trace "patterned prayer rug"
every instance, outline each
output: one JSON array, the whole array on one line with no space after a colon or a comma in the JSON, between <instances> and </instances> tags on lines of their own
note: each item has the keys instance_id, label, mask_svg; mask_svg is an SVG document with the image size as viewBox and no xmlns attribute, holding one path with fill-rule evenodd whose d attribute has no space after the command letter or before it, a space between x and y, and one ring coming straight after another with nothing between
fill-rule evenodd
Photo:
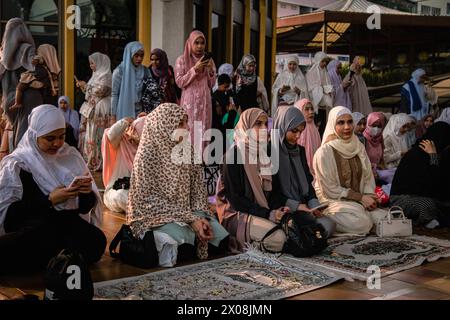
<instances>
[{"instance_id":1,"label":"patterned prayer rug","mask_svg":"<svg viewBox=\"0 0 450 320\"><path fill-rule=\"evenodd\" d=\"M115 280L95 284L95 299L124 300L272 300L290 297L326 286L342 278L337 276L333 272L303 264L299 262L294 269L282 264L278 260L253 251L249 251L242 254L182 267L165 270L136 277Z\"/></svg>"},{"instance_id":2,"label":"patterned prayer rug","mask_svg":"<svg viewBox=\"0 0 450 320\"><path fill-rule=\"evenodd\" d=\"M310 264L326 268L339 274L348 279L365 280L373 274L367 269L371 266L379 266L381 273L381 277L409 269L420 265L426 261L432 262L445 257L450 257L450 241L415 235L410 237L402 238L355 237L338 237L329 240L329 247L324 250L321 254L313 257L300 259L289 256L283 256L280 260L293 266L298 262Z\"/></svg>"}]
</instances>

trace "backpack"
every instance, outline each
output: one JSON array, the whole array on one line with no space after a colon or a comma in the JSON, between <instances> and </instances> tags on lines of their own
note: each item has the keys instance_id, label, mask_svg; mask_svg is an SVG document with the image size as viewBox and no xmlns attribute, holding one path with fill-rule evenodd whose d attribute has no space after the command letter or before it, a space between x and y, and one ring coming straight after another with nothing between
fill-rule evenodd
<instances>
[{"instance_id":1,"label":"backpack","mask_svg":"<svg viewBox=\"0 0 450 320\"><path fill-rule=\"evenodd\" d=\"M46 270L44 278L45 284L45 295L44 300L92 300L94 293L93 283L91 277L88 267L81 254L68 249L63 249L57 256L50 260Z\"/></svg>"}]
</instances>

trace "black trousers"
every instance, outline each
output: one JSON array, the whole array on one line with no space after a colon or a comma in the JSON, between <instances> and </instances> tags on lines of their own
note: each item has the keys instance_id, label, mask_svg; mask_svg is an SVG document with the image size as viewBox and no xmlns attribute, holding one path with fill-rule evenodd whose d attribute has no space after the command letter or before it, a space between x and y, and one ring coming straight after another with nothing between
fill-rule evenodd
<instances>
[{"instance_id":1,"label":"black trousers","mask_svg":"<svg viewBox=\"0 0 450 320\"><path fill-rule=\"evenodd\" d=\"M63 249L70 249L79 253L83 256L84 260L89 264L99 261L103 255L107 242L105 235L101 230L85 221L77 214L62 211L44 218L31 218L26 219L22 216L20 220L14 219L13 213L8 212L5 222L6 235L0 237L0 274L19 272L28 272L45 270L49 261Z\"/></svg>"}]
</instances>

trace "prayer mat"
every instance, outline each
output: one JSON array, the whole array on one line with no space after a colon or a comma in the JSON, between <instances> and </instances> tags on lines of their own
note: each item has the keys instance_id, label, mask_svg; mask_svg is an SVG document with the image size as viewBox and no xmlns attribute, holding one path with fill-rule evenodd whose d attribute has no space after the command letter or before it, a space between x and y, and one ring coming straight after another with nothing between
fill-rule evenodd
<instances>
[{"instance_id":1,"label":"prayer mat","mask_svg":"<svg viewBox=\"0 0 450 320\"><path fill-rule=\"evenodd\" d=\"M191 265L156 272L136 277L115 280L95 284L95 299L105 300L270 300L281 299L305 293L328 285L343 278L326 269L303 265L300 261L294 268L290 268L274 258L255 251L250 250L245 253Z\"/></svg>"},{"instance_id":2,"label":"prayer mat","mask_svg":"<svg viewBox=\"0 0 450 320\"><path fill-rule=\"evenodd\" d=\"M402 238L381 238L372 236L368 237L340 237L329 239L329 245L321 254L308 258L297 258L290 256L283 256L280 260L294 267L296 262L309 263L314 266L320 266L341 275L349 280L361 280L365 281L372 275L374 270L379 266L380 276L383 277L418 266L426 261L430 262L435 261L441 258L450 257L450 241L443 240L424 236L413 235L413 236Z\"/></svg>"}]
</instances>

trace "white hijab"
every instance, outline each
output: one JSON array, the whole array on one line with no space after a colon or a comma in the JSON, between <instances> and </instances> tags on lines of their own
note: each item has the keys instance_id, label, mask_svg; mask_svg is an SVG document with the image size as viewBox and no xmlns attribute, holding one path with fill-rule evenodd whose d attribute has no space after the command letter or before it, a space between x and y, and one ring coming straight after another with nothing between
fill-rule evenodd
<instances>
[{"instance_id":1,"label":"white hijab","mask_svg":"<svg viewBox=\"0 0 450 320\"><path fill-rule=\"evenodd\" d=\"M297 56L290 56L284 69L278 76L276 80L273 85L272 91L273 95L272 108L272 115L275 115L275 112L278 106L279 90L284 86L289 86L291 89L284 94L283 99L287 104L292 105L297 101L304 98L308 99L309 98L307 82L299 66L299 60ZM289 71L288 64L293 62L297 65L297 69L293 72ZM301 95L299 97L293 88L298 87L301 91Z\"/></svg>"},{"instance_id":2,"label":"white hijab","mask_svg":"<svg viewBox=\"0 0 450 320\"><path fill-rule=\"evenodd\" d=\"M340 138L335 129L338 119L341 116L347 114L353 117L352 113L348 108L341 106L336 106L329 112L328 121L324 133L322 142L322 146L326 144L330 145L334 149L338 151L341 156L345 159L350 159L356 156L360 158L363 168L364 172L372 171L364 145L363 145L355 134L348 140L344 140Z\"/></svg>"},{"instance_id":3,"label":"white hijab","mask_svg":"<svg viewBox=\"0 0 450 320\"><path fill-rule=\"evenodd\" d=\"M400 135L400 128L412 121L411 119L407 114L403 113L398 113L400 114L395 114L391 116L388 123L383 131L383 138L385 141L389 137L397 148L400 148L405 153L408 149L406 135ZM396 150L399 151L401 150Z\"/></svg>"},{"instance_id":4,"label":"white hijab","mask_svg":"<svg viewBox=\"0 0 450 320\"><path fill-rule=\"evenodd\" d=\"M96 66L96 71L92 75L88 83L88 84L93 86L98 85L112 88L112 79L111 64L110 59L107 55L97 52L96 52L89 56L89 60L93 62Z\"/></svg>"},{"instance_id":5,"label":"white hijab","mask_svg":"<svg viewBox=\"0 0 450 320\"><path fill-rule=\"evenodd\" d=\"M329 57L323 52L317 52L314 57L314 63L307 73L306 76L307 85L310 92L311 101L317 114L319 105L323 97L325 87L328 91L332 90L332 86L330 78L328 72L327 68L320 68L320 62Z\"/></svg>"},{"instance_id":6,"label":"white hijab","mask_svg":"<svg viewBox=\"0 0 450 320\"><path fill-rule=\"evenodd\" d=\"M23 195L23 186L20 177L20 171L24 170L32 174L34 180L44 194L49 194L57 188L61 186L69 186L75 176L90 175L88 168L80 154L76 149L65 144L56 155L49 155L40 151L37 142L38 138L59 129L65 129L66 124L64 116L59 109L51 105L42 105L33 109L28 119L29 123L29 127L14 152L3 159L0 165L0 235L4 232L3 227L4 220L9 206L13 203L21 200ZM91 217L92 223L98 226L101 222L101 209L102 205L100 195L93 181L93 190L96 194L97 198L97 203L95 215ZM56 205L55 209L59 211L78 209L78 198Z\"/></svg>"}]
</instances>

